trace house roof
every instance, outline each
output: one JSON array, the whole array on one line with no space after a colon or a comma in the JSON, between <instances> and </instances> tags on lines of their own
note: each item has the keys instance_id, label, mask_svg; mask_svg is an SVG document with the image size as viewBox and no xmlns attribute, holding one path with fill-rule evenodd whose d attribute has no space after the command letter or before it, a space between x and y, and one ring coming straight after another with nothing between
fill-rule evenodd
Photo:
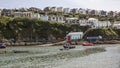
<instances>
[{"instance_id":1,"label":"house roof","mask_svg":"<svg viewBox=\"0 0 120 68\"><path fill-rule=\"evenodd\" d=\"M83 32L71 32L67 35L72 35L79 34L83 34Z\"/></svg>"},{"instance_id":2,"label":"house roof","mask_svg":"<svg viewBox=\"0 0 120 68\"><path fill-rule=\"evenodd\" d=\"M120 22L119 24L115 24L112 26L120 26Z\"/></svg>"},{"instance_id":3,"label":"house roof","mask_svg":"<svg viewBox=\"0 0 120 68\"><path fill-rule=\"evenodd\" d=\"M87 20L92 21L98 21L98 19L94 18L90 18Z\"/></svg>"},{"instance_id":4,"label":"house roof","mask_svg":"<svg viewBox=\"0 0 120 68\"><path fill-rule=\"evenodd\" d=\"M79 18L65 18L67 19L74 20Z\"/></svg>"}]
</instances>

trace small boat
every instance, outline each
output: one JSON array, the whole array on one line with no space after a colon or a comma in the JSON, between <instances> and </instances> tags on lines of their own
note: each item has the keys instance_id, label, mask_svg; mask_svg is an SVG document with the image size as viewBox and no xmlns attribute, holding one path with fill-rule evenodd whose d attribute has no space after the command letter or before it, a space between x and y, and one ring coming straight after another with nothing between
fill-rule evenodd
<instances>
[{"instance_id":1,"label":"small boat","mask_svg":"<svg viewBox=\"0 0 120 68\"><path fill-rule=\"evenodd\" d=\"M71 49L75 48L75 46L62 46L66 49Z\"/></svg>"},{"instance_id":2,"label":"small boat","mask_svg":"<svg viewBox=\"0 0 120 68\"><path fill-rule=\"evenodd\" d=\"M59 50L67 50L72 49L77 47L73 46L68 46L64 45L62 49Z\"/></svg>"},{"instance_id":3,"label":"small boat","mask_svg":"<svg viewBox=\"0 0 120 68\"><path fill-rule=\"evenodd\" d=\"M84 43L81 45L86 46L93 46L93 43Z\"/></svg>"},{"instance_id":4,"label":"small boat","mask_svg":"<svg viewBox=\"0 0 120 68\"><path fill-rule=\"evenodd\" d=\"M70 43L66 43L63 47L63 48L59 50L67 50L75 48L75 46L71 46Z\"/></svg>"},{"instance_id":5,"label":"small boat","mask_svg":"<svg viewBox=\"0 0 120 68\"><path fill-rule=\"evenodd\" d=\"M0 46L0 48L6 48L6 45L3 43L1 43Z\"/></svg>"},{"instance_id":6,"label":"small boat","mask_svg":"<svg viewBox=\"0 0 120 68\"><path fill-rule=\"evenodd\" d=\"M6 48L6 46L4 46L0 45L0 48Z\"/></svg>"}]
</instances>

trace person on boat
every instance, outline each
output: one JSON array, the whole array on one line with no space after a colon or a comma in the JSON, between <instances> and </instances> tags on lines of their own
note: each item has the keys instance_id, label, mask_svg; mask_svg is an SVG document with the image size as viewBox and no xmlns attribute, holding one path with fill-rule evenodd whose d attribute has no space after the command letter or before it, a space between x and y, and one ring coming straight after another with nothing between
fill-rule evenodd
<instances>
[{"instance_id":1,"label":"person on boat","mask_svg":"<svg viewBox=\"0 0 120 68\"><path fill-rule=\"evenodd\" d=\"M70 46L70 45L71 44L67 43L62 47L67 48L71 47Z\"/></svg>"},{"instance_id":2,"label":"person on boat","mask_svg":"<svg viewBox=\"0 0 120 68\"><path fill-rule=\"evenodd\" d=\"M67 44L66 44L62 47L67 48Z\"/></svg>"}]
</instances>

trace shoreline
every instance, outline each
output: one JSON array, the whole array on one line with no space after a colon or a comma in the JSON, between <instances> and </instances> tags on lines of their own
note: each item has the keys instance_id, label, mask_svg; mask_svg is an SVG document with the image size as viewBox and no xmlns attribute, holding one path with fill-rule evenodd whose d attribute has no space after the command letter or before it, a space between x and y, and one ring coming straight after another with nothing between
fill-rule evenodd
<instances>
[{"instance_id":1,"label":"shoreline","mask_svg":"<svg viewBox=\"0 0 120 68\"><path fill-rule=\"evenodd\" d=\"M54 43L50 42L45 43L39 42L23 42L9 43L7 41L6 45L9 46L31 46L35 45L40 46L56 46L63 45L68 41L62 41ZM108 41L96 41L90 43L97 44L120 44L120 41L116 40L112 40ZM87 41L85 41L79 41L78 40L77 45L83 45L81 44ZM72 41L74 42L71 42L71 45L76 45L76 42Z\"/></svg>"}]
</instances>

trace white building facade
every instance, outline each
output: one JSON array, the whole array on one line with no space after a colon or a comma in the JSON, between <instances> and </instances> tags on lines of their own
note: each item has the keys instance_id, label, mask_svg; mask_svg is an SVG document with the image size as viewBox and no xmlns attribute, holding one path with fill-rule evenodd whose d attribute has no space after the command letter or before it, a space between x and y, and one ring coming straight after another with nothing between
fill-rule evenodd
<instances>
[{"instance_id":1,"label":"white building facade","mask_svg":"<svg viewBox=\"0 0 120 68\"><path fill-rule=\"evenodd\" d=\"M31 17L31 18L35 18L40 19L40 14L38 13L33 13Z\"/></svg>"},{"instance_id":2,"label":"white building facade","mask_svg":"<svg viewBox=\"0 0 120 68\"><path fill-rule=\"evenodd\" d=\"M79 8L78 13L82 14L86 14L86 10L84 9L80 9Z\"/></svg>"},{"instance_id":3,"label":"white building facade","mask_svg":"<svg viewBox=\"0 0 120 68\"><path fill-rule=\"evenodd\" d=\"M14 17L26 17L31 18L33 13L31 12L14 12Z\"/></svg>"},{"instance_id":4,"label":"white building facade","mask_svg":"<svg viewBox=\"0 0 120 68\"><path fill-rule=\"evenodd\" d=\"M14 12L14 17L21 17L34 18L38 18L39 19L40 18L40 14L39 13L27 12Z\"/></svg>"},{"instance_id":5,"label":"white building facade","mask_svg":"<svg viewBox=\"0 0 120 68\"><path fill-rule=\"evenodd\" d=\"M63 12L63 7L57 7L57 12Z\"/></svg>"},{"instance_id":6,"label":"white building facade","mask_svg":"<svg viewBox=\"0 0 120 68\"><path fill-rule=\"evenodd\" d=\"M40 15L40 19L46 21L48 21L49 20L49 16L47 15Z\"/></svg>"},{"instance_id":7,"label":"white building facade","mask_svg":"<svg viewBox=\"0 0 120 68\"><path fill-rule=\"evenodd\" d=\"M113 23L112 27L116 29L120 29L120 21L117 21Z\"/></svg>"},{"instance_id":8,"label":"white building facade","mask_svg":"<svg viewBox=\"0 0 120 68\"><path fill-rule=\"evenodd\" d=\"M56 15L40 15L40 19L46 21L51 21L56 22L65 23L64 18L65 17L58 15L60 16Z\"/></svg>"},{"instance_id":9,"label":"white building facade","mask_svg":"<svg viewBox=\"0 0 120 68\"><path fill-rule=\"evenodd\" d=\"M50 10L53 11L57 11L57 8L55 7L51 7Z\"/></svg>"},{"instance_id":10,"label":"white building facade","mask_svg":"<svg viewBox=\"0 0 120 68\"><path fill-rule=\"evenodd\" d=\"M84 19L80 19L79 22L80 26L90 26L90 22L89 24L88 20Z\"/></svg>"},{"instance_id":11,"label":"white building facade","mask_svg":"<svg viewBox=\"0 0 120 68\"><path fill-rule=\"evenodd\" d=\"M70 8L64 8L63 11L65 13L70 13Z\"/></svg>"},{"instance_id":12,"label":"white building facade","mask_svg":"<svg viewBox=\"0 0 120 68\"><path fill-rule=\"evenodd\" d=\"M79 24L79 19L77 18L66 18L65 23L72 24Z\"/></svg>"},{"instance_id":13,"label":"white building facade","mask_svg":"<svg viewBox=\"0 0 120 68\"><path fill-rule=\"evenodd\" d=\"M93 28L100 28L107 27L107 28L111 27L111 25L110 21L100 21L97 19L93 18L89 18L88 21L89 24L90 22L90 26Z\"/></svg>"}]
</instances>

